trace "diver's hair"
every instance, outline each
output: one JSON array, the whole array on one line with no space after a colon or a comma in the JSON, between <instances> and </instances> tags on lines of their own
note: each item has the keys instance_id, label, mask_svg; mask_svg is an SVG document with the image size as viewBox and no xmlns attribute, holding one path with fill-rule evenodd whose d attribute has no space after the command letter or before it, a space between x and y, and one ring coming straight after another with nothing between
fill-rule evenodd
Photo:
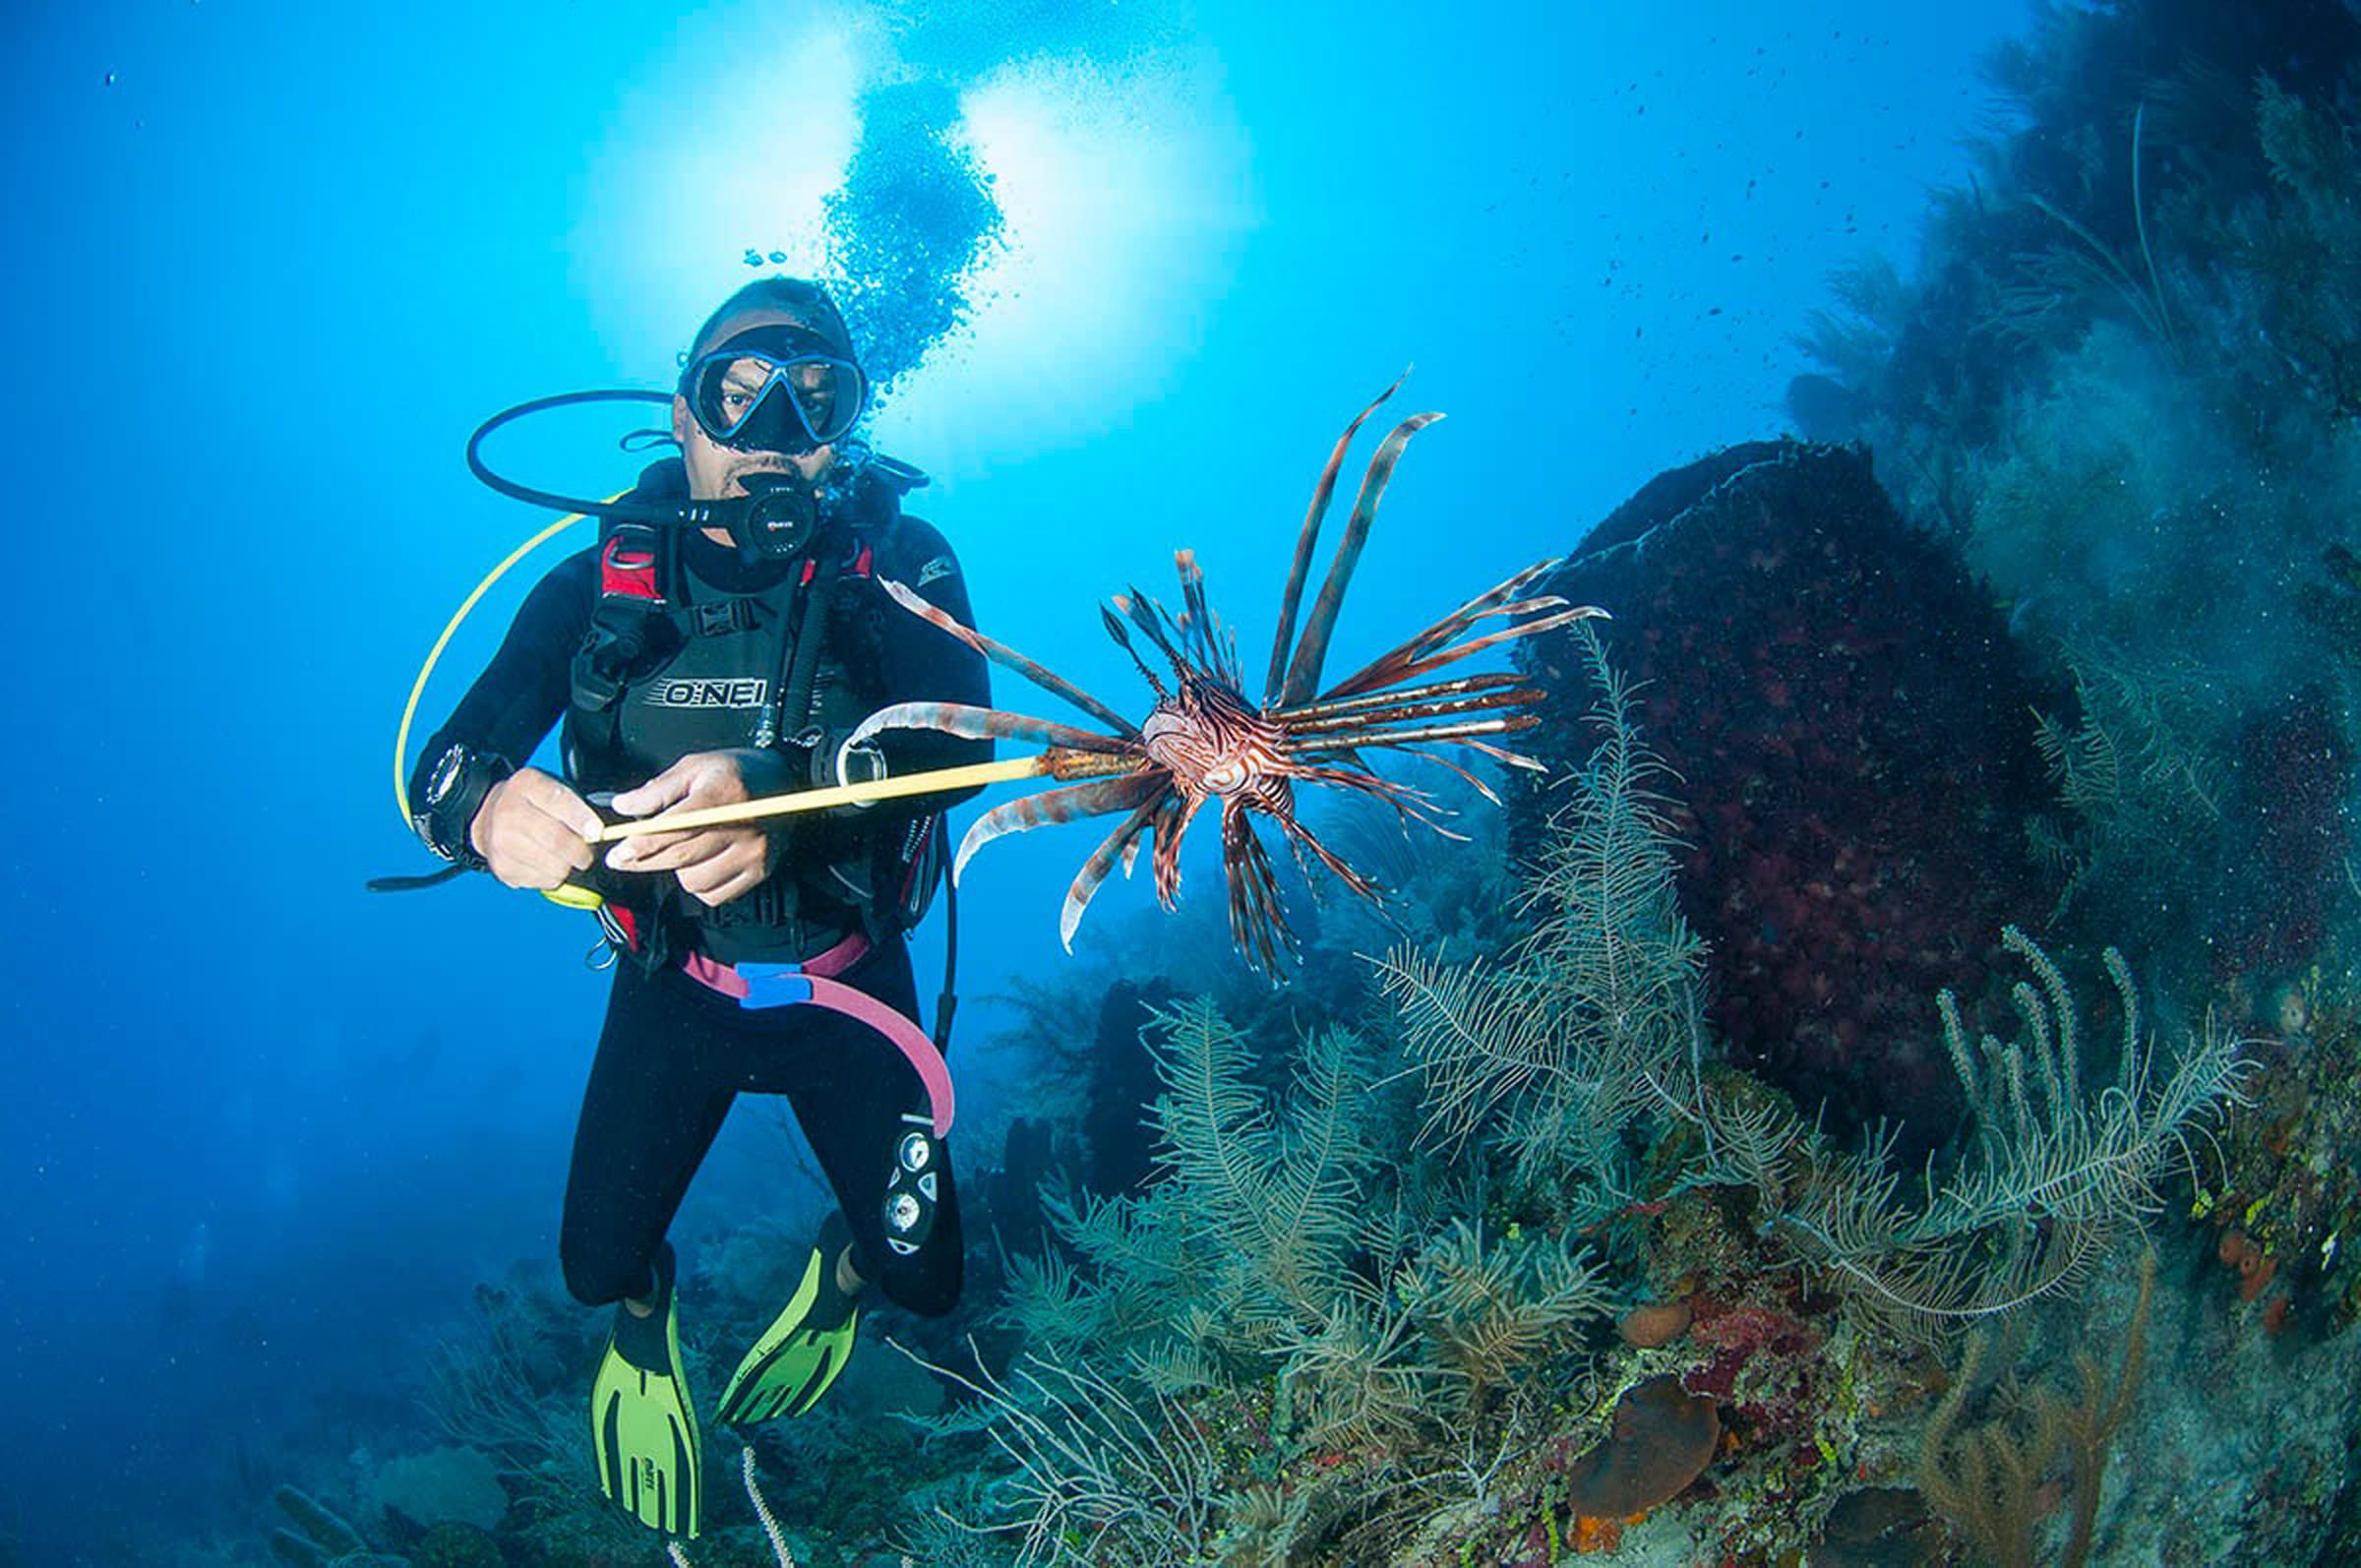
<instances>
[{"instance_id":1,"label":"diver's hair","mask_svg":"<svg viewBox=\"0 0 2361 1568\"><path fill-rule=\"evenodd\" d=\"M706 318L693 340L688 357L692 361L712 348L718 339L718 330L731 317L751 311L765 310L787 314L811 331L828 339L846 358L858 360L851 337L842 317L824 286L816 281L779 274L756 279L734 292Z\"/></svg>"}]
</instances>

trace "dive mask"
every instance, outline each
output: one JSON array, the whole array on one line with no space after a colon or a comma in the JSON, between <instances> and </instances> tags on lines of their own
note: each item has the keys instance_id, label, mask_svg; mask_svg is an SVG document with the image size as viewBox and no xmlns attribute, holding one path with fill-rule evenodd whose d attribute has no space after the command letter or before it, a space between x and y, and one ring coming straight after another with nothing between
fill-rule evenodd
<instances>
[{"instance_id":1,"label":"dive mask","mask_svg":"<svg viewBox=\"0 0 2361 1568\"><path fill-rule=\"evenodd\" d=\"M797 325L775 324L747 329L692 362L683 373L679 391L698 425L714 443L736 450L797 455L839 443L850 434L865 408L869 388L863 371L824 337Z\"/></svg>"}]
</instances>

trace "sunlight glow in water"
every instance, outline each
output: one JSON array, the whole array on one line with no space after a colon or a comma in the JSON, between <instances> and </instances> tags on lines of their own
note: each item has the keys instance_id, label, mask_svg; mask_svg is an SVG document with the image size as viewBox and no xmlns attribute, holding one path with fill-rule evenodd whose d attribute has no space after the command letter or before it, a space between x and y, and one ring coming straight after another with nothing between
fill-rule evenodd
<instances>
[{"instance_id":1,"label":"sunlight glow in water","mask_svg":"<svg viewBox=\"0 0 2361 1568\"><path fill-rule=\"evenodd\" d=\"M1209 59L1144 52L1113 62L1075 56L1031 58L959 85L963 130L1005 214L1005 241L971 286L973 320L908 378L875 427L879 444L947 477L1072 445L1121 425L1198 339L1207 298L1223 287L1253 210L1245 175L1245 147ZM745 265L747 251L786 254L785 271L815 271L823 260L822 198L842 181L859 134L862 95L907 75L877 13L855 8L802 13L790 22L745 6L743 23L706 14L675 35L640 90L620 108L589 169L585 216L573 241L576 277L614 369L635 382L659 385L690 330L715 302L761 271Z\"/></svg>"},{"instance_id":2,"label":"sunlight glow in water","mask_svg":"<svg viewBox=\"0 0 2361 1568\"><path fill-rule=\"evenodd\" d=\"M979 305L969 331L928 360L880 423L879 437L952 476L998 459L1059 449L1123 424L1137 402L1155 396L1173 365L1190 352L1203 327L1203 302L1223 287L1252 211L1245 184L1243 140L1222 113L1218 88L1200 67L1180 59L1144 59L1112 70L1079 60L1036 60L1009 67L974 83L963 97L964 120L974 151L991 175L1006 220L1006 247L987 263L971 293Z\"/></svg>"},{"instance_id":3,"label":"sunlight glow in water","mask_svg":"<svg viewBox=\"0 0 2361 1568\"><path fill-rule=\"evenodd\" d=\"M742 261L748 248L787 254L786 271L811 271L819 260L821 199L842 180L859 129L854 105L876 63L875 34L848 12L796 10L788 17L749 4L724 21L707 12L681 27L648 70L644 86L622 103L591 162L582 219L573 239L575 273L616 368L635 382L665 381L694 328L728 293L759 273Z\"/></svg>"}]
</instances>

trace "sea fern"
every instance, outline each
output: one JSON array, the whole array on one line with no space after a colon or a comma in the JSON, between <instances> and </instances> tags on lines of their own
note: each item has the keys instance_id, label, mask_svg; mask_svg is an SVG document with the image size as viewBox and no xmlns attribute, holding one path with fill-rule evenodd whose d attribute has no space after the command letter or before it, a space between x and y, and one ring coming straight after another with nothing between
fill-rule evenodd
<instances>
[{"instance_id":1,"label":"sea fern","mask_svg":"<svg viewBox=\"0 0 2361 1568\"><path fill-rule=\"evenodd\" d=\"M1100 1327L1098 1314L1087 1305L1075 1271L1058 1252L1038 1254L1017 1251L1007 1256L1002 1299L995 1314L999 1321L1017 1328L1027 1343L1051 1354L1066 1354L1093 1344Z\"/></svg>"},{"instance_id":2,"label":"sea fern","mask_svg":"<svg viewBox=\"0 0 2361 1568\"><path fill-rule=\"evenodd\" d=\"M1676 909L1671 828L1661 785L1670 774L1639 737L1630 691L1588 625L1574 629L1599 696L1588 720L1601 738L1585 768L1569 780L1571 796L1555 816L1521 904L1529 928L1502 964L1451 964L1400 947L1379 963L1382 987L1399 1011L1408 1047L1426 1074L1426 1141L1459 1149L1482 1129L1494 1128L1526 1192L1582 1190L1578 1203L1609 1208L1626 1195L1622 1132L1646 1111L1673 1097L1674 1083L1693 1079L1700 1053L1699 1002L1704 947Z\"/></svg>"},{"instance_id":3,"label":"sea fern","mask_svg":"<svg viewBox=\"0 0 2361 1568\"><path fill-rule=\"evenodd\" d=\"M1171 1397L1126 1386L1081 1359L1029 1355L1004 1377L978 1363L974 1376L925 1359L896 1343L893 1347L961 1388L991 1418L981 1426L1011 1467L1000 1487L1007 1504L999 1522L970 1527L975 1534L1013 1537L1019 1561L1142 1567L1202 1559L1213 1545L1219 1514L1221 1466L1200 1424L1182 1418Z\"/></svg>"},{"instance_id":4,"label":"sea fern","mask_svg":"<svg viewBox=\"0 0 2361 1568\"><path fill-rule=\"evenodd\" d=\"M1217 1523L1241 1540L1287 1538L1226 1520L1236 1496L1215 1487L1204 1433L1213 1423L1265 1425L1282 1453L1419 1438L1454 1406L1420 1321L1390 1287L1393 1270L1418 1247L1434 1185L1378 1169L1375 1132L1385 1114L1370 1050L1351 1031L1325 1030L1304 1042L1283 1092L1261 1090L1247 1041L1211 1003L1197 998L1152 1012L1144 1036L1164 1087L1147 1116L1157 1141L1157 1178L1140 1191L1107 1200L1059 1192L1044 1197L1050 1224L1073 1261L1013 1265L1004 1314L1025 1335L1026 1355L1009 1374L953 1374L995 1414L989 1429L1011 1467L1003 1519L1028 1556L1091 1562L1171 1561L1205 1547Z\"/></svg>"},{"instance_id":5,"label":"sea fern","mask_svg":"<svg viewBox=\"0 0 2361 1568\"><path fill-rule=\"evenodd\" d=\"M1382 1289L1346 1276L1316 1317L1289 1325L1276 1348L1284 1357L1279 1379L1297 1441L1306 1446L1333 1447L1377 1441L1399 1442L1432 1426L1444 1373L1433 1364L1412 1314Z\"/></svg>"},{"instance_id":6,"label":"sea fern","mask_svg":"<svg viewBox=\"0 0 2361 1568\"><path fill-rule=\"evenodd\" d=\"M2023 1034L1970 1036L1949 992L1938 998L1946 1042L1973 1118L1971 1135L1955 1166L1940 1182L1930 1166L1918 1200L1906 1202L1888 1144L1858 1156L1837 1154L1815 1135L1806 1146L1805 1174L1773 1226L1866 1305L1922 1330L1994 1316L2048 1296L2078 1281L2119 1235L2158 1208L2157 1184L2174 1163L2188 1163L2211 1114L2239 1098L2249 1065L2234 1038L2209 1025L2167 1065L2142 1028L2136 989L2122 955L2108 948L2104 962L2124 1015L2112 1074L2088 1080L2079 1013L2065 980L2046 952L2013 926L2002 940L2033 973L2012 993Z\"/></svg>"},{"instance_id":7,"label":"sea fern","mask_svg":"<svg viewBox=\"0 0 2361 1568\"><path fill-rule=\"evenodd\" d=\"M1232 1279L1229 1295L1240 1311L1260 1319L1315 1311L1356 1236L1361 1179L1375 1157L1356 1120L1365 1107L1369 1076L1363 1047L1348 1031L1327 1030L1307 1043L1290 1094L1273 1105L1246 1081L1250 1060L1243 1039L1207 1001L1195 1000L1152 1012L1150 1049L1166 1090L1149 1111L1166 1178L1153 1197Z\"/></svg>"},{"instance_id":8,"label":"sea fern","mask_svg":"<svg viewBox=\"0 0 2361 1568\"><path fill-rule=\"evenodd\" d=\"M1158 1178L1139 1192L1106 1200L1048 1194L1044 1211L1076 1264L1030 1264L1014 1269L1004 1313L1034 1350L1060 1357L1088 1355L1161 1396L1293 1382L1310 1428L1373 1430L1399 1425L1416 1408L1407 1391L1424 1373L1410 1369L1398 1388L1387 1381L1423 1349L1375 1284L1423 1240L1422 1216L1433 1197L1418 1182L1376 1182L1374 1064L1364 1044L1350 1031L1326 1030L1305 1042L1286 1091L1272 1096L1249 1080L1255 1061L1242 1036L1210 1003L1198 998L1153 1012L1144 1035L1165 1088L1147 1114L1156 1138Z\"/></svg>"},{"instance_id":9,"label":"sea fern","mask_svg":"<svg viewBox=\"0 0 2361 1568\"><path fill-rule=\"evenodd\" d=\"M1485 1240L1477 1226L1463 1220L1453 1225L1399 1275L1397 1292L1408 1313L1427 1338L1439 1362L1460 1381L1468 1412L1481 1413L1490 1391L1526 1364L1565 1352L1575 1342L1572 1326L1607 1311L1611 1292L1597 1260L1564 1238L1523 1235Z\"/></svg>"},{"instance_id":10,"label":"sea fern","mask_svg":"<svg viewBox=\"0 0 2361 1568\"><path fill-rule=\"evenodd\" d=\"M2205 704L2217 699L2215 679L2206 671L2153 661L2140 668L2122 657L2072 649L2065 654L2076 681L2080 723L2037 711L2034 741L2065 813L2063 823L2037 819L2030 828L2036 846L2065 880L2052 920L2093 887L2137 888L2137 897L2152 901L2161 886L2195 898L2194 868L2205 865L2218 831L2220 787Z\"/></svg>"},{"instance_id":11,"label":"sea fern","mask_svg":"<svg viewBox=\"0 0 2361 1568\"><path fill-rule=\"evenodd\" d=\"M1529 934L1500 965L1447 965L1397 949L1380 967L1411 1054L1425 1070L1428 1139L1458 1150L1481 1134L1504 1155L1529 1213L1535 1200L1570 1228L1597 1221L1635 1201L1708 1184L1750 1184L1764 1197L1767 1234L1826 1270L1866 1305L1923 1329L1987 1318L2075 1283L2120 1231L2156 1207L2156 1185L2221 1104L2236 1098L2245 1067L2235 1041L2210 1028L2167 1063L2140 1028L2137 993L2120 954L2105 956L2125 1022L2104 1077L2091 1073L2074 997L2049 955L2013 926L2002 940L2031 973L2013 993L2020 1037L1970 1036L1948 993L1938 1006L1973 1132L1940 1180L1930 1166L1921 1192L1906 1196L1891 1135L1846 1152L1782 1103L1708 1077L1701 1017L1702 948L1674 905L1672 842L1659 786L1665 774L1637 734L1629 693L1587 629L1579 629L1600 699L1590 718L1601 736L1528 885ZM2050 727L2049 750L2086 789L2132 788L2184 803L2205 799L2197 763L2154 723L2094 736ZM1697 1148L1639 1186L1634 1150L1670 1120L1695 1128ZM2108 680L2119 706L2142 695L2137 684Z\"/></svg>"}]
</instances>

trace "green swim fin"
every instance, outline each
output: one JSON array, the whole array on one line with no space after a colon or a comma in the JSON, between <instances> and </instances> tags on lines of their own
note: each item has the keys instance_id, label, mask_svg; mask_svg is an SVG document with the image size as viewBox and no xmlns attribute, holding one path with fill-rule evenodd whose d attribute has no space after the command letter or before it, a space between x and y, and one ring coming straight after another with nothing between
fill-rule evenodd
<instances>
[{"instance_id":1,"label":"green swim fin","mask_svg":"<svg viewBox=\"0 0 2361 1568\"><path fill-rule=\"evenodd\" d=\"M656 1309L642 1318L619 1302L610 1341L594 1379L591 1404L593 1445L601 1490L614 1504L651 1528L684 1538L697 1536L700 1483L700 1453L697 1421L682 1371L674 1298L675 1257L667 1242L654 1260L657 1288Z\"/></svg>"},{"instance_id":2,"label":"green swim fin","mask_svg":"<svg viewBox=\"0 0 2361 1568\"><path fill-rule=\"evenodd\" d=\"M835 1263L850 1241L849 1228L838 1214L825 1223L797 1288L784 1309L750 1349L731 1377L721 1399L717 1418L727 1424L750 1425L783 1416L801 1416L811 1409L833 1383L853 1352L859 1319L855 1298L838 1288Z\"/></svg>"}]
</instances>

